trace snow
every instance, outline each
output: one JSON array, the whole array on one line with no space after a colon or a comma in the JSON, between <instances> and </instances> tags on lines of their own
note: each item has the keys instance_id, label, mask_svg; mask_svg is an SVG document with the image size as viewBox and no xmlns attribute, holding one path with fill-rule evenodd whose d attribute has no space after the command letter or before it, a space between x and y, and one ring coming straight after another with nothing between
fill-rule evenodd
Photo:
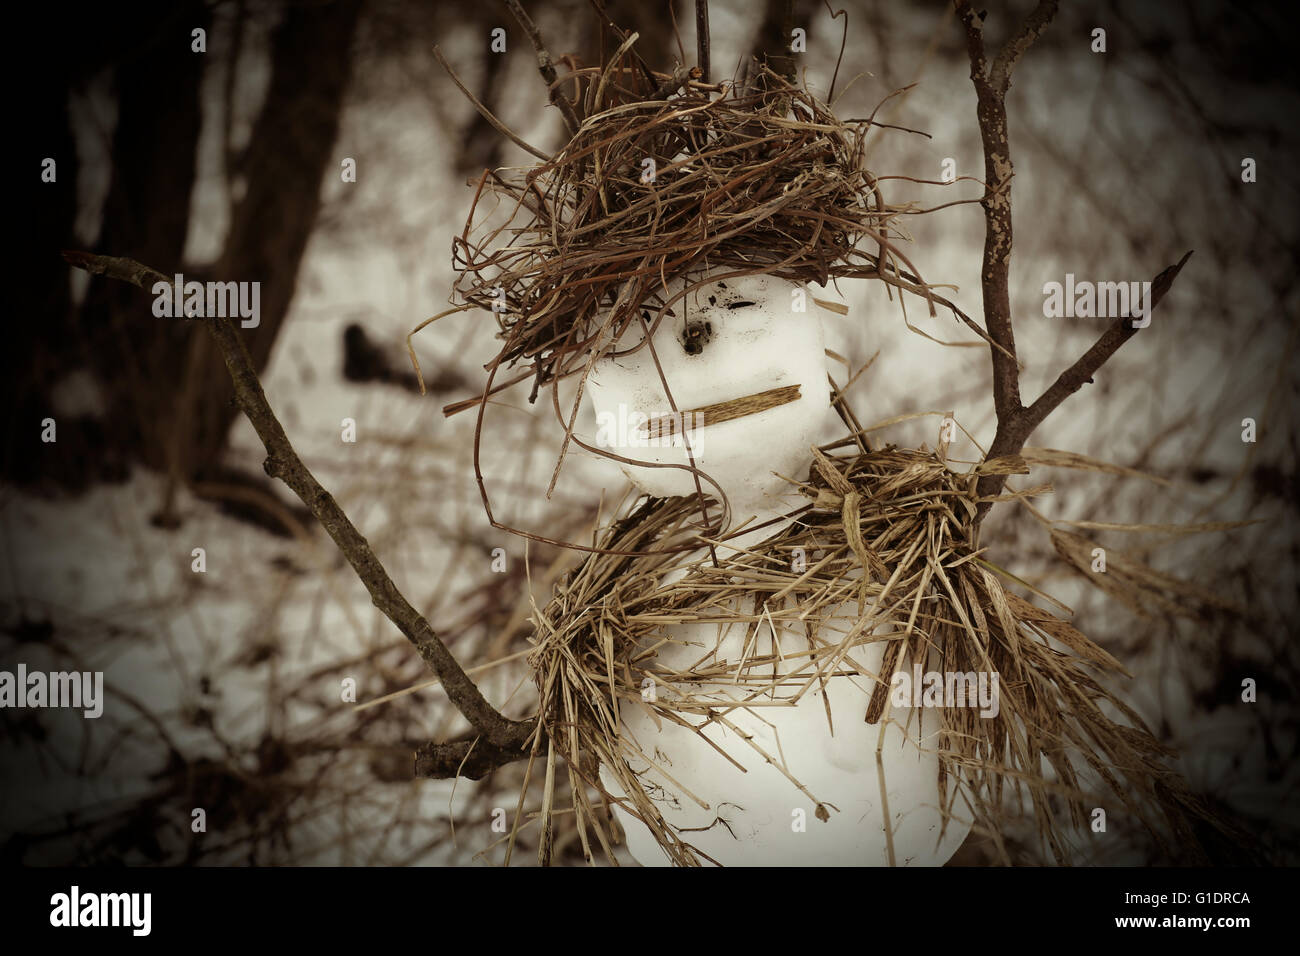
<instances>
[{"instance_id":1,"label":"snow","mask_svg":"<svg viewBox=\"0 0 1300 956\"><path fill-rule=\"evenodd\" d=\"M708 742L689 729L655 718L647 705L635 701L619 708L624 730L655 763L629 760L663 816L691 846L724 866L887 866L892 838L895 866L942 866L970 832L970 817L959 799L944 833L937 780L936 721L920 708L894 707L886 721L872 725L863 720L874 683L860 677L836 676L792 702L789 686L771 695L759 695L756 706L731 710L705 730ZM723 626L704 624L665 627L663 636L672 642L657 653L663 667L686 670L706 656L737 663L742 659L747 627L740 623ZM663 865L668 859L645 826L628 812L616 810L634 858L644 865ZM852 664L866 673L879 673L886 642L879 640L851 653ZM680 688L685 693L747 698L749 690L731 685L703 684ZM780 627L780 653L793 656L808 650L807 642L796 629ZM846 632L856 619L856 604L846 604L837 611L839 627ZM757 650L767 654L772 635L760 627ZM681 716L695 728L705 723L705 717L683 711ZM617 794L617 783L605 772L605 783ZM827 807L825 821L817 817L818 804ZM886 800L891 833L884 829ZM883 775L887 796L882 800L880 781ZM671 690L658 692L671 701Z\"/></svg>"}]
</instances>

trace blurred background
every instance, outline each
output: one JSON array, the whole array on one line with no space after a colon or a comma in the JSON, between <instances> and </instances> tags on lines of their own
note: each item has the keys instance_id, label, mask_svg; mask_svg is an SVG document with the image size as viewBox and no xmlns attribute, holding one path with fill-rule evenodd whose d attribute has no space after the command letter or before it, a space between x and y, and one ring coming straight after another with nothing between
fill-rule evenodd
<instances>
[{"instance_id":1,"label":"blurred background","mask_svg":"<svg viewBox=\"0 0 1300 956\"><path fill-rule=\"evenodd\" d=\"M420 661L296 498L263 475L261 443L234 406L224 364L199 327L153 316L149 294L69 269L62 248L130 256L168 275L261 282L261 324L241 332L292 442L492 702L513 718L531 715L535 697L525 664L531 607L577 556L490 527L473 476L474 413L444 416L442 406L474 394L498 345L491 315L469 312L444 318L413 339L430 393L420 396L403 341L416 324L448 307L452 249L482 169L534 161L495 131L461 95L431 54L437 44L471 91L524 140L551 151L563 141L526 36L499 2L180 0L122 5L52 4L13 16L30 61L15 81L21 274L14 276L0 424L0 669L103 670L105 714L96 721L62 710L0 709L0 846L7 861L31 864L501 864L505 848L492 811L514 813L525 765L506 766L480 781L412 780L412 749L467 732ZM1012 304L1028 402L1100 336L1104 320L1044 318L1043 283L1066 278L1141 282L1196 250L1151 323L1036 432L1030 444L1079 452L1165 480L1039 470L1021 484L1053 483L1034 503L1047 519L1110 523L1255 522L1226 532L1187 535L1068 529L1163 572L1144 602L1100 591L1062 560L1028 509L1001 504L984 526L991 559L1074 608L1074 623L1124 662L1133 676L1114 685L1171 748L1192 788L1257 838L1252 854L1294 864L1300 852L1297 782L1297 329L1299 61L1281 4L1068 2L1017 69L1007 101L1015 166ZM878 175L928 180L984 174L964 37L948 4L839 0L848 22L818 3L794 0L794 18L808 40L796 63L809 88L826 96L843 38L834 109L841 118L866 116L894 91L876 118L915 131L875 130L867 162ZM826 316L828 346L856 369L877 356L848 394L864 424L928 411L877 433L902 445L934 444L948 410L986 448L993 434L989 354L960 323L907 303L912 330L878 286L846 283L847 317ZM627 492L617 468L570 451L554 495L545 495L562 436L547 401L529 405L526 385L497 397L481 454L498 520L561 540L586 541ZM908 218L911 262L977 318L984 221L978 204ZM604 5L657 70L695 61L692 4L612 0ZM731 79L780 21L786 0L713 0L712 79ZM601 38L589 0L525 2L554 56L595 63ZM1106 834L1077 834L1078 863L1180 863L1180 842L1162 848L1115 809ZM885 180L887 197L929 207L980 196L976 181L944 185ZM990 3L985 35L995 50L1032 5ZM1005 835L1017 863L1045 861L1028 819ZM981 865L993 856L975 835L953 863ZM582 862L574 834L559 833L558 858ZM525 828L513 861L534 861L535 835ZM980 449L962 437L949 457L975 461ZM1242 680L1256 681L1257 701L1242 702ZM40 440L46 418L57 422L57 442Z\"/></svg>"}]
</instances>

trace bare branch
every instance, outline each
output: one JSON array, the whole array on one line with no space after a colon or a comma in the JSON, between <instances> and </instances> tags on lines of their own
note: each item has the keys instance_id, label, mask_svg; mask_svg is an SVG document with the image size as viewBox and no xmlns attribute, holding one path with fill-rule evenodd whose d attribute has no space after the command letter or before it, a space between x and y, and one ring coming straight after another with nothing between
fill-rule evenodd
<instances>
[{"instance_id":1,"label":"bare branch","mask_svg":"<svg viewBox=\"0 0 1300 956\"><path fill-rule=\"evenodd\" d=\"M972 81L977 95L977 113L985 161L986 192L981 202L985 212L986 234L981 272L985 324L991 339L1002 348L991 347L994 402L999 431L1022 410L1014 334L1010 309L1009 284L1010 256L1013 236L1010 197L1010 183L1013 172L1009 144L1004 96L1009 79L1010 64L1019 54L1004 61L1001 83L997 86L989 79L983 41L983 18L973 11L968 0L955 0L956 11L965 29ZM1044 6L1049 7L1048 16L1054 11L1055 3L1044 0L1030 17L1038 15ZM1024 36L1032 38L1041 33L1045 22L1034 31L1021 31ZM1026 38L1021 45L1020 54L1030 43Z\"/></svg>"},{"instance_id":2,"label":"bare branch","mask_svg":"<svg viewBox=\"0 0 1300 956\"><path fill-rule=\"evenodd\" d=\"M695 0L697 44L697 64L701 71L701 82L710 83L710 54L711 48L708 0Z\"/></svg>"},{"instance_id":3,"label":"bare branch","mask_svg":"<svg viewBox=\"0 0 1300 956\"><path fill-rule=\"evenodd\" d=\"M986 460L1017 454L1045 418L1085 384L1091 383L1093 376L1118 349L1138 332L1130 318L1120 318L1116 322L1028 408L1023 408L1007 422L1000 421L994 441L987 454ZM1168 292L1183 266L1193 254L1190 250L1177 263L1166 268L1152 281L1151 296L1147 309L1147 318ZM978 506L977 521L982 519L992 505L988 498L999 494L1006 480L1006 474L986 474L980 478L977 487L977 496L984 499Z\"/></svg>"},{"instance_id":4,"label":"bare branch","mask_svg":"<svg viewBox=\"0 0 1300 956\"><path fill-rule=\"evenodd\" d=\"M1093 374L1126 342L1139 331L1130 320L1121 318L1114 323L1083 356L1064 372L1057 379L1021 416L1026 432L1024 438L1067 398L1092 380ZM1152 282L1150 299L1147 309L1152 310L1165 296L1183 267L1193 253L1189 250L1177 263L1166 268Z\"/></svg>"},{"instance_id":5,"label":"bare branch","mask_svg":"<svg viewBox=\"0 0 1300 956\"><path fill-rule=\"evenodd\" d=\"M572 104L557 86L558 78L553 59L544 44L540 32L530 17L517 0L504 0L505 4L527 35L536 53L539 72L547 85L550 101L558 107L563 117L570 136L577 132L580 125Z\"/></svg>"},{"instance_id":6,"label":"bare branch","mask_svg":"<svg viewBox=\"0 0 1300 956\"><path fill-rule=\"evenodd\" d=\"M535 731L536 721L512 721L493 709L423 617L406 601L365 539L330 494L322 486L302 462L269 405L247 351L233 324L226 317L209 316L201 318L221 353L233 383L237 403L259 435L268 455L263 466L269 476L283 480L299 497L333 539L368 590L375 605L399 628L440 680L452 704L495 748L525 756L520 749ZM83 252L64 252L66 261L93 274L126 281L150 291L155 282L172 283L168 277L131 259L91 255Z\"/></svg>"},{"instance_id":7,"label":"bare branch","mask_svg":"<svg viewBox=\"0 0 1300 956\"><path fill-rule=\"evenodd\" d=\"M1009 87L1011 74L1020 58L1045 30L1057 11L1058 4L1057 0L1040 0L1034 10L1025 18L1016 34L1005 45L995 59L988 76L990 84L999 92L1004 94Z\"/></svg>"},{"instance_id":8,"label":"bare branch","mask_svg":"<svg viewBox=\"0 0 1300 956\"><path fill-rule=\"evenodd\" d=\"M441 743L425 743L416 750L414 760L414 776L420 778L445 779L456 777L478 780L499 767L528 757L528 752L512 748L501 748L481 739Z\"/></svg>"},{"instance_id":9,"label":"bare branch","mask_svg":"<svg viewBox=\"0 0 1300 956\"><path fill-rule=\"evenodd\" d=\"M63 258L70 264L91 274L121 280L148 290L156 282L171 284L173 280L157 271L128 258L93 255L84 252L64 251Z\"/></svg>"},{"instance_id":10,"label":"bare branch","mask_svg":"<svg viewBox=\"0 0 1300 956\"><path fill-rule=\"evenodd\" d=\"M490 125L517 145L544 161L549 161L551 157L524 141L503 124L494 114L472 94L460 79L443 56L439 48L436 45L433 49L435 56L456 85L471 103Z\"/></svg>"},{"instance_id":11,"label":"bare branch","mask_svg":"<svg viewBox=\"0 0 1300 956\"><path fill-rule=\"evenodd\" d=\"M983 13L975 13L968 0L954 0L954 7L965 30L971 79L977 95L977 114L985 161L986 192L981 202L985 212L986 232L981 274L983 305L993 370L993 394L997 427L985 460L1017 455L1037 426L1067 398L1093 379L1093 375L1137 330L1128 319L1120 319L1027 409L1022 403L1009 293L1010 256L1013 242L1010 189L1013 170L1009 146L1005 98L1016 63L1045 30L1055 14L1058 0L1041 0L989 66L983 39ZM974 523L977 528L1006 482L1006 473L984 474L977 483L977 495L981 498ZM1147 315L1166 294L1191 252L1154 279Z\"/></svg>"}]
</instances>

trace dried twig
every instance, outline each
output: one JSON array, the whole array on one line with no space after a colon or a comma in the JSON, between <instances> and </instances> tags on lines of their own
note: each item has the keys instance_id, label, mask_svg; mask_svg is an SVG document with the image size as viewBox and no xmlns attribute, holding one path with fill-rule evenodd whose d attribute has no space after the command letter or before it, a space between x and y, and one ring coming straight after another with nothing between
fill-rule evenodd
<instances>
[{"instance_id":1,"label":"dried twig","mask_svg":"<svg viewBox=\"0 0 1300 956\"><path fill-rule=\"evenodd\" d=\"M1077 390L1138 330L1127 320L1118 321L1046 391L1028 407L1022 404L1009 290L1010 255L1012 246L1011 185L1013 167L1010 155L1005 97L1014 67L1055 16L1058 0L1041 0L990 64L983 44L983 13L976 13L967 0L954 0L955 9L965 29L971 79L977 94L977 113L985 162L986 191L981 204L985 210L986 234L981 270L982 299L993 370L993 394L997 428L987 455L988 460L1016 455L1046 416ZM978 526L1005 484L1007 474L985 473L976 487L980 499L976 520ZM1191 253L1156 277L1147 309L1152 309L1163 297Z\"/></svg>"},{"instance_id":2,"label":"dried twig","mask_svg":"<svg viewBox=\"0 0 1300 956\"><path fill-rule=\"evenodd\" d=\"M848 19L847 11L843 9L837 11L832 8L828 0L823 0L828 12L831 16L832 20L843 17L845 21L842 32L841 44L827 96L827 101L833 104L835 101L834 92L847 41Z\"/></svg>"},{"instance_id":3,"label":"dried twig","mask_svg":"<svg viewBox=\"0 0 1300 956\"><path fill-rule=\"evenodd\" d=\"M639 426L638 433L646 437L659 439L674 435L681 431L693 430L730 421L801 399L800 385L796 384L774 388L739 398L712 404L650 419Z\"/></svg>"},{"instance_id":4,"label":"dried twig","mask_svg":"<svg viewBox=\"0 0 1300 956\"><path fill-rule=\"evenodd\" d=\"M709 20L708 0L695 0L697 53L697 64L701 72L701 82L710 83L710 52L711 46Z\"/></svg>"},{"instance_id":5,"label":"dried twig","mask_svg":"<svg viewBox=\"0 0 1300 956\"><path fill-rule=\"evenodd\" d=\"M580 123L571 103L558 87L558 78L553 59L543 42L539 30L517 0L504 0L505 4L527 35L536 53L539 72L547 85L550 101L560 110L570 135L576 133Z\"/></svg>"},{"instance_id":6,"label":"dried twig","mask_svg":"<svg viewBox=\"0 0 1300 956\"><path fill-rule=\"evenodd\" d=\"M550 158L547 154L529 144L508 128L483 104L471 93L448 63L436 45L433 50L435 56L459 89L490 125L520 147L533 155L545 160Z\"/></svg>"},{"instance_id":7,"label":"dried twig","mask_svg":"<svg viewBox=\"0 0 1300 956\"><path fill-rule=\"evenodd\" d=\"M368 590L375 605L398 627L441 681L452 704L491 745L480 759L517 759L527 755L520 750L536 730L536 721L513 721L500 714L487 701L425 619L403 596L370 546L339 505L301 461L270 406L244 344L229 318L207 315L200 319L213 337L231 375L237 403L256 430L268 453L263 466L269 476L281 479L300 498L333 539ZM158 281L171 286L172 279L129 258L99 256L81 252L64 252L66 261L94 275L122 280L148 290ZM453 757L464 759L466 749L448 745L449 750L420 755L426 775L452 776L457 772ZM444 758L438 767L433 757Z\"/></svg>"}]
</instances>

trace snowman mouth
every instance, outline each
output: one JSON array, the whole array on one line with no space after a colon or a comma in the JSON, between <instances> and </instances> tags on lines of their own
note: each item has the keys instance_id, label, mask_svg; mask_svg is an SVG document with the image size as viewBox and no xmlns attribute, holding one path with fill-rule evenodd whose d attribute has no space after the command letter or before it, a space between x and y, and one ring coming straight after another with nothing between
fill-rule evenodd
<instances>
[{"instance_id":1,"label":"snowman mouth","mask_svg":"<svg viewBox=\"0 0 1300 956\"><path fill-rule=\"evenodd\" d=\"M652 418L640 425L639 432L642 438L661 439L674 435L682 431L689 431L734 420L799 400L801 396L799 384L770 389L739 398Z\"/></svg>"}]
</instances>

